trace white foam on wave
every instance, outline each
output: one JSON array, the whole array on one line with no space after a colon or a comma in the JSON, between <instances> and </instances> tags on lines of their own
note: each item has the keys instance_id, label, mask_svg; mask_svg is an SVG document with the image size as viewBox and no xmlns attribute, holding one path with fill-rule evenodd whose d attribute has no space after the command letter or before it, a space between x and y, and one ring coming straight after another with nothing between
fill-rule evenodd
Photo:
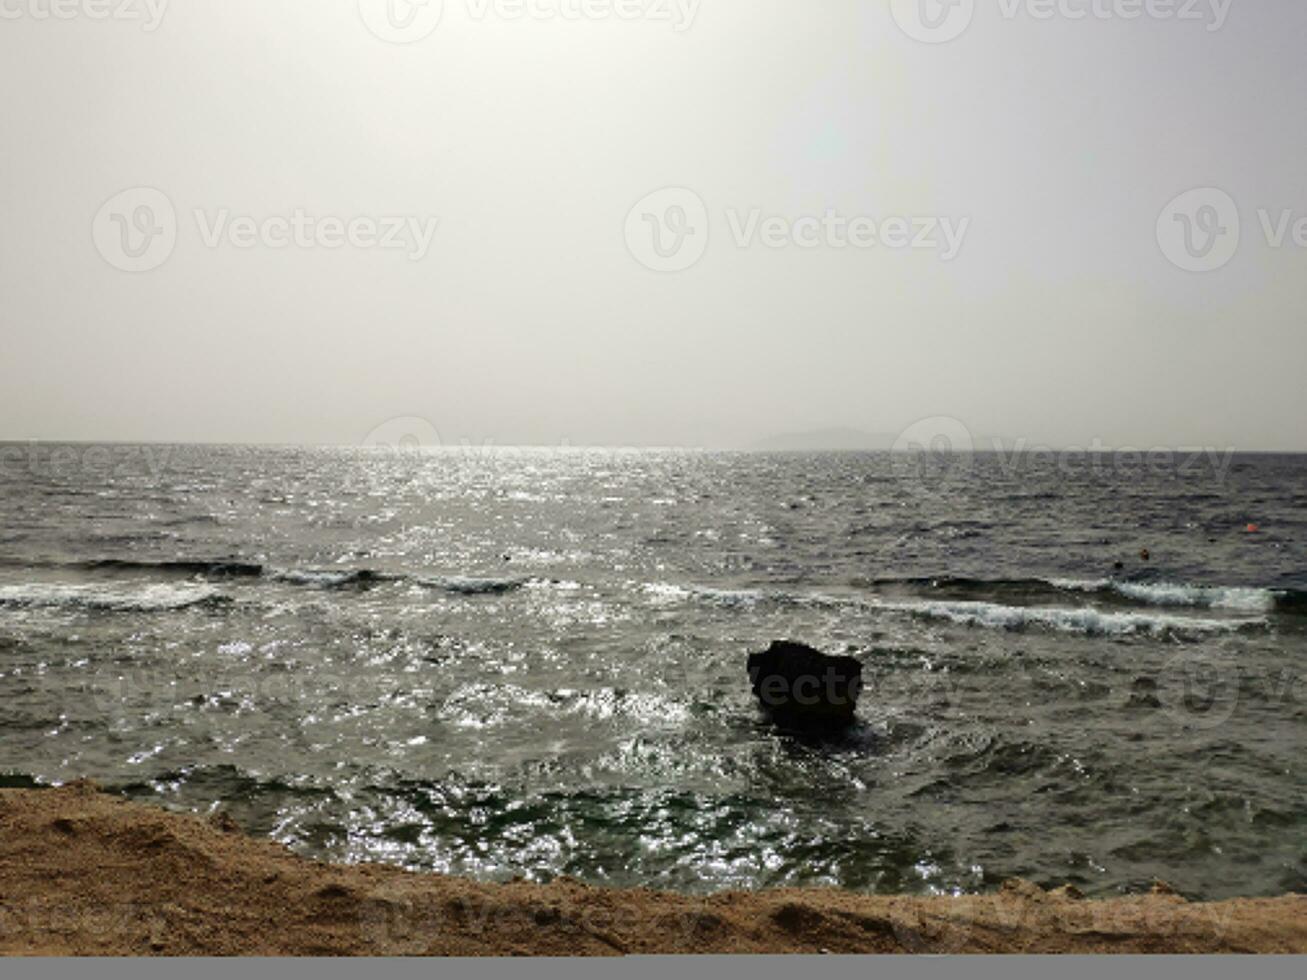
<instances>
[{"instance_id":1,"label":"white foam on wave","mask_svg":"<svg viewBox=\"0 0 1307 980\"><path fill-rule=\"evenodd\" d=\"M1189 606L1252 611L1266 611L1275 607L1275 595L1270 590L1242 587L1211 587L1176 584L1115 583L1114 590L1126 597L1157 605Z\"/></svg>"},{"instance_id":2,"label":"white foam on wave","mask_svg":"<svg viewBox=\"0 0 1307 980\"><path fill-rule=\"evenodd\" d=\"M1178 583L1139 583L1102 579L1089 580L1053 579L1049 583L1060 590L1091 593L1111 591L1129 599L1152 605L1223 609L1257 612L1268 611L1274 608L1277 595L1271 590L1249 587L1204 586Z\"/></svg>"},{"instance_id":3,"label":"white foam on wave","mask_svg":"<svg viewBox=\"0 0 1307 980\"><path fill-rule=\"evenodd\" d=\"M658 603L667 605L698 600L724 606L753 605L766 600L827 609L849 607L911 614L971 626L1013 630L1034 627L1084 635L1164 635L1170 633L1225 633L1268 623L1264 617L1212 618L1157 612L1102 609L1088 604L1081 606L1026 606L979 600L885 599L875 597L810 593L764 592L760 590L727 590L662 583L643 583L641 589ZM1274 608L1274 593L1257 589L1183 587L1183 591L1171 591L1168 587L1140 586L1137 594L1121 593L1153 604L1225 609L1242 612L1265 612ZM1065 591L1102 593L1128 584L1105 580L1054 580L1049 583Z\"/></svg>"},{"instance_id":4,"label":"white foam on wave","mask_svg":"<svg viewBox=\"0 0 1307 980\"><path fill-rule=\"evenodd\" d=\"M1094 592L1105 591L1113 585L1112 580L1105 578L1088 580L1068 579L1050 579L1048 583L1055 588L1063 591Z\"/></svg>"},{"instance_id":5,"label":"white foam on wave","mask_svg":"<svg viewBox=\"0 0 1307 980\"><path fill-rule=\"evenodd\" d=\"M199 585L155 584L129 589L87 585L58 584L0 585L0 606L31 608L78 608L107 611L128 612L135 611L146 612L184 609L217 597L219 593L211 587Z\"/></svg>"},{"instance_id":6,"label":"white foam on wave","mask_svg":"<svg viewBox=\"0 0 1307 980\"><path fill-rule=\"evenodd\" d=\"M911 601L905 602L877 602L872 605L879 608L950 621L961 625L1008 629L1019 629L1033 625L1063 632L1093 635L1159 634L1173 632L1206 633L1231 632L1247 626L1265 623L1260 619L1219 620L1151 613L1107 612L1091 607L1027 607L975 601Z\"/></svg>"},{"instance_id":7,"label":"white foam on wave","mask_svg":"<svg viewBox=\"0 0 1307 980\"><path fill-rule=\"evenodd\" d=\"M673 602L685 600L691 597L691 590L685 587L666 583L644 583L641 587L642 591L651 596L656 600L664 602Z\"/></svg>"},{"instance_id":8,"label":"white foam on wave","mask_svg":"<svg viewBox=\"0 0 1307 980\"><path fill-rule=\"evenodd\" d=\"M688 587L664 583L643 583L642 590L661 603L673 603L693 599L724 606L753 605L767 597L761 590L751 589L731 590L697 586Z\"/></svg>"}]
</instances>

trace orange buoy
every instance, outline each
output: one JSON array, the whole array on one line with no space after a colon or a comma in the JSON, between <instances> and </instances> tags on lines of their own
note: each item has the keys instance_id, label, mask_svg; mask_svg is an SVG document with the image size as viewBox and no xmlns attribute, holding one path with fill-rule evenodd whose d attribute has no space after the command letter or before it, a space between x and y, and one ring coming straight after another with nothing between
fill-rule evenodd
<instances>
[{"instance_id":1,"label":"orange buoy","mask_svg":"<svg viewBox=\"0 0 1307 980\"><path fill-rule=\"evenodd\" d=\"M1260 529L1258 525L1254 523L1248 523L1245 529L1245 533L1252 534L1259 533Z\"/></svg>"}]
</instances>

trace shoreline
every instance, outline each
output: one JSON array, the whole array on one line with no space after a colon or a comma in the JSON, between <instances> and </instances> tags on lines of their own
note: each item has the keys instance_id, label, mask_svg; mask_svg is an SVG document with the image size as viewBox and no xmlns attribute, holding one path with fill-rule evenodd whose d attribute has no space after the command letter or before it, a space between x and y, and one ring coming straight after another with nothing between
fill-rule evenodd
<instances>
[{"instance_id":1,"label":"shoreline","mask_svg":"<svg viewBox=\"0 0 1307 980\"><path fill-rule=\"evenodd\" d=\"M574 956L644 954L778 953L1307 953L1307 895L1193 904L1161 887L1148 895L1088 901L1066 888L1048 892L1028 882L1010 881L993 894L954 897L876 896L829 889L787 889L694 896L640 889L606 889L563 878L545 885L520 881L498 884L377 865L332 865L297 856L276 842L245 836L229 817L206 819L120 799L84 781L53 789L0 789L0 955L322 956L505 955Z\"/></svg>"}]
</instances>

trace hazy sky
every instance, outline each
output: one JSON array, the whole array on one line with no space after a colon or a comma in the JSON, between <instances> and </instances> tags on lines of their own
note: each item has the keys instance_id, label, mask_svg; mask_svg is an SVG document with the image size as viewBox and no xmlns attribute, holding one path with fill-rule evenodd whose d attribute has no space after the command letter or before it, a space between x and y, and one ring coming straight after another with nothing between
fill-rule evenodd
<instances>
[{"instance_id":1,"label":"hazy sky","mask_svg":"<svg viewBox=\"0 0 1307 980\"><path fill-rule=\"evenodd\" d=\"M1258 0L979 0L979 4L876 0L454 0L414 7L405 0L108 0L42 0L0 0L0 324L0 438L358 443L395 416L427 418L445 442L745 445L783 432L841 426L894 435L924 417L950 416L971 430L1041 443L1307 449L1307 223L1307 112L1307 4Z\"/></svg>"}]
</instances>

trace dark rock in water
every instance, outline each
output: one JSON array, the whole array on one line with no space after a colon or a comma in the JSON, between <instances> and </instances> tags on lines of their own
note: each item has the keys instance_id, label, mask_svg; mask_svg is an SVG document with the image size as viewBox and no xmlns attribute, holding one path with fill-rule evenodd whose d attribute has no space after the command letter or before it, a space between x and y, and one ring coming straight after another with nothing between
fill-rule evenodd
<instances>
[{"instance_id":1,"label":"dark rock in water","mask_svg":"<svg viewBox=\"0 0 1307 980\"><path fill-rule=\"evenodd\" d=\"M802 644L776 640L766 651L750 654L748 661L748 669L753 691L765 712L781 727L802 730L837 729L851 725L862 684L861 665L855 658L847 656L830 656Z\"/></svg>"}]
</instances>

